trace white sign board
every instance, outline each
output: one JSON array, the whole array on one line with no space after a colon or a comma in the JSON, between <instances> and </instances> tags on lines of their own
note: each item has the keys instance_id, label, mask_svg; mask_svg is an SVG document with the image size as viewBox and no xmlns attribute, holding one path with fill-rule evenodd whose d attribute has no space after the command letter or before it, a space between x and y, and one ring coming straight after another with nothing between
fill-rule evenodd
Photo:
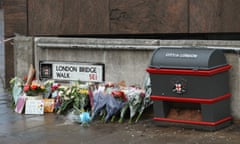
<instances>
[{"instance_id":1,"label":"white sign board","mask_svg":"<svg viewBox=\"0 0 240 144\"><path fill-rule=\"evenodd\" d=\"M25 114L44 114L44 101L42 100L34 100L28 99L30 100L26 100L25 109Z\"/></svg>"},{"instance_id":2,"label":"white sign board","mask_svg":"<svg viewBox=\"0 0 240 144\"><path fill-rule=\"evenodd\" d=\"M80 64L68 63L53 63L52 66L52 75L54 80L68 80L66 81L72 80L76 80L94 82L102 82L103 80L103 65L98 65L84 64L78 63Z\"/></svg>"}]
</instances>

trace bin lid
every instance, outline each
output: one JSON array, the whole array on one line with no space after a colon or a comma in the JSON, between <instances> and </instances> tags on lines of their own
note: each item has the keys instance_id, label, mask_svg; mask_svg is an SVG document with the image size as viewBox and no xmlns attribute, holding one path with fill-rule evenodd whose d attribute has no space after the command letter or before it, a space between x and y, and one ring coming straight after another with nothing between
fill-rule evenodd
<instances>
[{"instance_id":1,"label":"bin lid","mask_svg":"<svg viewBox=\"0 0 240 144\"><path fill-rule=\"evenodd\" d=\"M155 68L173 68L186 69L190 69L199 70L197 69L206 70L216 68L222 66L227 65L226 60L226 59L222 50L215 49L201 48L197 48L193 47L189 48L184 47L180 48L164 47L160 47L154 51L151 59L150 66L148 67Z\"/></svg>"}]
</instances>

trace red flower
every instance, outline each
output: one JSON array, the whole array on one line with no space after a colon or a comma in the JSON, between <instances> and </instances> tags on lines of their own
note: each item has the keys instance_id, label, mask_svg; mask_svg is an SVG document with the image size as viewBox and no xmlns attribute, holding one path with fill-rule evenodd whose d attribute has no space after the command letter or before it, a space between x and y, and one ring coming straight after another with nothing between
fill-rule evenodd
<instances>
[{"instance_id":1,"label":"red flower","mask_svg":"<svg viewBox=\"0 0 240 144\"><path fill-rule=\"evenodd\" d=\"M29 90L30 88L30 86L26 84L25 86L24 84L24 90L23 88L24 92L25 92Z\"/></svg>"},{"instance_id":2,"label":"red flower","mask_svg":"<svg viewBox=\"0 0 240 144\"><path fill-rule=\"evenodd\" d=\"M39 87L36 85L31 85L31 89L35 90L36 89Z\"/></svg>"},{"instance_id":3,"label":"red flower","mask_svg":"<svg viewBox=\"0 0 240 144\"><path fill-rule=\"evenodd\" d=\"M60 86L59 82L58 84L53 84L51 88L52 92L53 91L57 90Z\"/></svg>"},{"instance_id":4,"label":"red flower","mask_svg":"<svg viewBox=\"0 0 240 144\"><path fill-rule=\"evenodd\" d=\"M120 91L112 91L112 94L114 97L122 99L123 101L127 101L127 99L124 92Z\"/></svg>"}]
</instances>

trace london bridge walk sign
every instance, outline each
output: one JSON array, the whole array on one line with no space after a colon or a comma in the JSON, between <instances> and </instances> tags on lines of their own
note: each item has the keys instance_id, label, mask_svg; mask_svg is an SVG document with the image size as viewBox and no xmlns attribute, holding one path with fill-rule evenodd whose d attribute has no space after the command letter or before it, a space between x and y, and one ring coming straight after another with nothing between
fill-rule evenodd
<instances>
[{"instance_id":1,"label":"london bridge walk sign","mask_svg":"<svg viewBox=\"0 0 240 144\"><path fill-rule=\"evenodd\" d=\"M103 82L104 80L104 64L98 63L93 63L73 62L66 62L44 61L40 61L39 68L40 72L39 77L40 75L40 79L52 79L62 81L73 81L78 80L82 81L95 82Z\"/></svg>"}]
</instances>

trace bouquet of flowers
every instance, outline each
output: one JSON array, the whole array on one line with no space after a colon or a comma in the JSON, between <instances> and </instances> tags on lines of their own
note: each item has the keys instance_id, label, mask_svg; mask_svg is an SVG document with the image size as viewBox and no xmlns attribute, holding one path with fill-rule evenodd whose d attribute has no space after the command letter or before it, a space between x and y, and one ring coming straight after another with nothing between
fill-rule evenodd
<instances>
[{"instance_id":1,"label":"bouquet of flowers","mask_svg":"<svg viewBox=\"0 0 240 144\"><path fill-rule=\"evenodd\" d=\"M38 96L42 95L45 91L45 86L43 84L42 85L40 81L35 80L29 85L30 84L25 84L23 89L24 93L28 96Z\"/></svg>"},{"instance_id":2,"label":"bouquet of flowers","mask_svg":"<svg viewBox=\"0 0 240 144\"><path fill-rule=\"evenodd\" d=\"M38 80L35 80L35 69L34 69L32 64L31 63L28 74L26 77L25 79L24 77L24 81L26 81L23 87L23 91L26 95L27 96L38 96L43 95L43 94L45 91L46 90L44 85Z\"/></svg>"},{"instance_id":3,"label":"bouquet of flowers","mask_svg":"<svg viewBox=\"0 0 240 144\"><path fill-rule=\"evenodd\" d=\"M21 78L15 77L11 79L10 82L10 89L12 96L12 106L14 107L17 102L17 101L23 90L23 80Z\"/></svg>"},{"instance_id":4,"label":"bouquet of flowers","mask_svg":"<svg viewBox=\"0 0 240 144\"><path fill-rule=\"evenodd\" d=\"M67 87L61 86L59 88L59 96L61 97L62 101L62 103L58 111L59 114L64 114L69 110L74 109L78 111L80 110L81 112L86 110L85 108L88 104L89 103L88 90L88 85L83 85L76 83L77 84L72 84L72 85Z\"/></svg>"}]
</instances>

